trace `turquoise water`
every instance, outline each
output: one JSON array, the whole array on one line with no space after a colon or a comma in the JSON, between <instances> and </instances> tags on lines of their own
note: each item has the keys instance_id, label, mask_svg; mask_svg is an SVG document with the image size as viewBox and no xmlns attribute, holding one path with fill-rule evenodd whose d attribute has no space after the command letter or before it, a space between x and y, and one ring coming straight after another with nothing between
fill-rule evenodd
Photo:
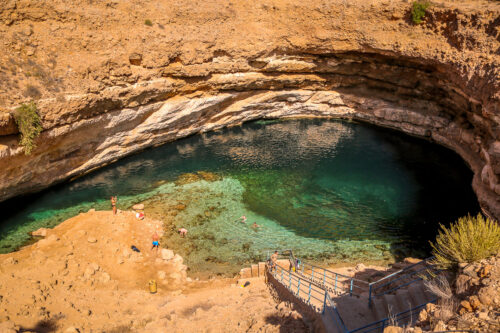
<instances>
[{"instance_id":1,"label":"turquoise water","mask_svg":"<svg viewBox=\"0 0 500 333\"><path fill-rule=\"evenodd\" d=\"M260 258L265 250L273 248L292 248L300 255L316 261L340 262L392 260L404 256L426 256L429 250L428 241L434 239L438 223L447 223L469 213L476 213L480 209L471 187L472 173L455 153L436 145L392 131L364 124L315 119L260 121L221 131L194 136L145 151L68 183L58 185L38 194L6 201L0 207L5 214L0 226L0 253L9 252L30 241L29 232L41 227L51 227L70 217L91 208L109 209L109 195L118 195L118 207L124 209L138 202L146 203L146 214L161 218L165 223L166 235L162 242L185 256L191 271L234 272L244 265ZM182 240L174 231L182 226L189 230L188 237ZM242 214L247 216L247 224L236 221ZM262 226L256 229L249 227L254 221Z\"/></svg>"}]
</instances>

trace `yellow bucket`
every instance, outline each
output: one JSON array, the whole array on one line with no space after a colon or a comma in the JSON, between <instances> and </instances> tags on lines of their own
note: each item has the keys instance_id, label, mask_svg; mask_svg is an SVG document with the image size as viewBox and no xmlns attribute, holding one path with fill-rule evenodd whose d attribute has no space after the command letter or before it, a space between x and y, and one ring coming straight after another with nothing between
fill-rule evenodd
<instances>
[{"instance_id":1,"label":"yellow bucket","mask_svg":"<svg viewBox=\"0 0 500 333\"><path fill-rule=\"evenodd\" d=\"M150 293L155 294L157 291L157 284L155 280L150 280L149 283L149 287Z\"/></svg>"}]
</instances>

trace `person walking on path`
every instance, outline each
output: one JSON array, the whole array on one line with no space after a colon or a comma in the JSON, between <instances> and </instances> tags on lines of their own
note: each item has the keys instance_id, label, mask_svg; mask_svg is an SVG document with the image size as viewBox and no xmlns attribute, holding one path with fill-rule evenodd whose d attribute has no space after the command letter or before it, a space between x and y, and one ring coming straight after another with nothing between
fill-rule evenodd
<instances>
[{"instance_id":1,"label":"person walking on path","mask_svg":"<svg viewBox=\"0 0 500 333\"><path fill-rule=\"evenodd\" d=\"M270 261L271 259L271 268L272 270L276 270L277 263L278 257L278 251L276 250L271 256Z\"/></svg>"},{"instance_id":2,"label":"person walking on path","mask_svg":"<svg viewBox=\"0 0 500 333\"><path fill-rule=\"evenodd\" d=\"M116 205L117 201L117 197L115 196L111 196L111 202L113 214L116 215L117 213L117 209Z\"/></svg>"},{"instance_id":3,"label":"person walking on path","mask_svg":"<svg viewBox=\"0 0 500 333\"><path fill-rule=\"evenodd\" d=\"M152 246L151 250L153 250L156 246L156 253L158 253L159 245L159 236L157 232L155 230L155 232L152 236Z\"/></svg>"}]
</instances>

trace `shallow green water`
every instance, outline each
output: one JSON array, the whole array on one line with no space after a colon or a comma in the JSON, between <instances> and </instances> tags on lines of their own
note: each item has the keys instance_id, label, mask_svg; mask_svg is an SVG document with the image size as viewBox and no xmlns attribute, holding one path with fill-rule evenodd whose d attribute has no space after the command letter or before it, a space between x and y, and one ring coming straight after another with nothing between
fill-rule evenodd
<instances>
[{"instance_id":1,"label":"shallow green water","mask_svg":"<svg viewBox=\"0 0 500 333\"><path fill-rule=\"evenodd\" d=\"M43 226L51 226L90 208L109 209L109 195L118 195L118 208L127 208L135 202L146 201L146 211L164 218L167 232L166 243L185 256L192 271L235 272L241 266L262 256L264 250L275 248L292 248L301 256L333 262L347 261L390 260L397 256L428 255L428 241L435 237L438 222L447 223L460 216L478 211L478 205L470 185L473 176L458 156L442 147L388 130L367 125L329 120L305 119L282 121L258 121L218 132L194 136L134 155L72 182L60 185L38 194L5 202L0 207L7 214L0 225L0 252L12 251L29 240L28 232ZM186 183L175 182L181 174L199 171L215 172L219 177L215 182L201 179ZM180 239L174 230L182 225L189 230L188 238ZM247 224L234 221L246 214ZM254 230L250 226L254 221L263 227ZM186 205L181 209L173 209L178 204Z\"/></svg>"}]
</instances>

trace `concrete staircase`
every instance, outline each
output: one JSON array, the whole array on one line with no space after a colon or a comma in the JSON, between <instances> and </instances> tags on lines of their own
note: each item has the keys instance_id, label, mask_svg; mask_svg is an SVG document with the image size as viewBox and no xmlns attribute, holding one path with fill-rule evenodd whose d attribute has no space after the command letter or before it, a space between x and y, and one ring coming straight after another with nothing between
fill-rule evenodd
<instances>
[{"instance_id":1,"label":"concrete staircase","mask_svg":"<svg viewBox=\"0 0 500 333\"><path fill-rule=\"evenodd\" d=\"M269 273L273 275L276 282L284 286L296 297L313 308L316 312L321 314L327 332L354 332L358 333L367 332L382 332L384 326L390 325L392 320L396 320L398 325L405 325L416 321L421 308L436 298L433 294L427 291L420 277L426 273L426 269L419 264L394 267L395 270L385 277L370 284L347 276L338 274L331 271L321 271L319 267L315 267L315 274L311 270L303 269L296 272L291 268L288 260L278 261L278 268ZM245 274L258 274L265 271L266 267L264 263L260 263L249 270L241 270ZM324 277L330 276L335 274L334 284ZM372 290L371 306L369 304L369 294L368 290ZM353 290L353 281L359 284L358 288ZM358 295L353 291L359 291Z\"/></svg>"}]
</instances>

